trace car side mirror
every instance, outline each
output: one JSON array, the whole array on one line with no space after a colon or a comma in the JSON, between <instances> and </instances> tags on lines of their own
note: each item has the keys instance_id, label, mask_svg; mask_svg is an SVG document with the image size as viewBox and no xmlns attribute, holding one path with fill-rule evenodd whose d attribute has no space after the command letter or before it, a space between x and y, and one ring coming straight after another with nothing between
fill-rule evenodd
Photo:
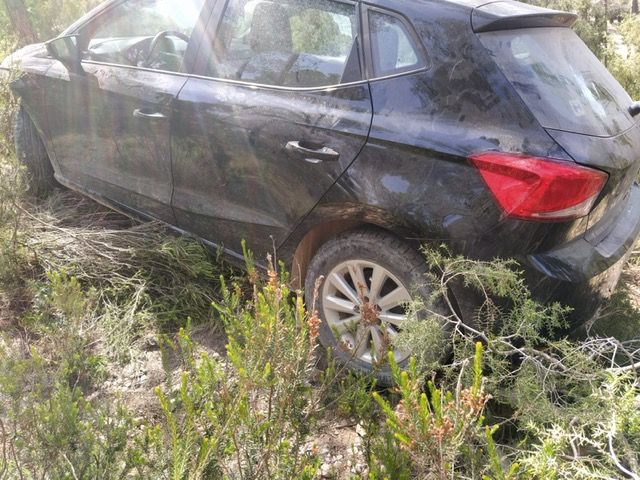
<instances>
[{"instance_id":1,"label":"car side mirror","mask_svg":"<svg viewBox=\"0 0 640 480\"><path fill-rule=\"evenodd\" d=\"M46 47L49 55L61 62L70 71L76 73L84 73L81 63L82 59L82 55L79 46L79 37L76 35L70 35L56 38L46 43Z\"/></svg>"}]
</instances>

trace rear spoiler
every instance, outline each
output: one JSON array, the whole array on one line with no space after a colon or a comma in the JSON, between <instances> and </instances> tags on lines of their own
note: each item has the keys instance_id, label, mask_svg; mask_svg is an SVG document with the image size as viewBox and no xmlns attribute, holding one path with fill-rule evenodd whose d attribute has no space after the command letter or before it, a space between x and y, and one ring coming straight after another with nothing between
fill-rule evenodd
<instances>
[{"instance_id":1,"label":"rear spoiler","mask_svg":"<svg viewBox=\"0 0 640 480\"><path fill-rule=\"evenodd\" d=\"M501 30L506 30L526 28L553 27L561 27L570 28L578 18L576 14L543 8L510 0L501 0L483 5L474 9L471 18L473 31L478 33Z\"/></svg>"}]
</instances>

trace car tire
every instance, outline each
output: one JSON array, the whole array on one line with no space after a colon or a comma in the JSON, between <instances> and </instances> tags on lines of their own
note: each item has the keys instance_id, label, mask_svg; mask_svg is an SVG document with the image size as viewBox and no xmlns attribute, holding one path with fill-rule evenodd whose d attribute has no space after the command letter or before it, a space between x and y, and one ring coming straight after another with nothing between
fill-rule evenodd
<instances>
[{"instance_id":1,"label":"car tire","mask_svg":"<svg viewBox=\"0 0 640 480\"><path fill-rule=\"evenodd\" d=\"M33 196L39 198L45 197L53 191L59 185L54 178L54 171L42 140L34 124L25 109L22 106L17 113L15 120L14 132L16 152L19 160L27 168L28 182L28 193Z\"/></svg>"},{"instance_id":2,"label":"car tire","mask_svg":"<svg viewBox=\"0 0 640 480\"><path fill-rule=\"evenodd\" d=\"M409 301L415 298L429 298L432 292L428 284L426 260L415 248L389 233L375 230L359 230L342 234L324 244L312 259L307 272L305 283L305 298L308 308L317 312L321 320L319 339L323 347L331 349L337 362L362 373L375 375L379 384L386 386L394 384L386 358L381 362L376 353L376 346L382 340L382 352L387 351L388 340L397 334L405 308L401 305L390 308L396 300ZM407 367L410 352L395 351L396 360L401 368ZM365 287L359 289L358 298L354 298L354 277L364 279ZM431 306L440 312L446 312L444 302ZM393 324L386 322L393 318ZM378 279L373 286L374 277ZM385 275L387 280L380 280ZM360 302L356 307L355 300Z\"/></svg>"}]
</instances>

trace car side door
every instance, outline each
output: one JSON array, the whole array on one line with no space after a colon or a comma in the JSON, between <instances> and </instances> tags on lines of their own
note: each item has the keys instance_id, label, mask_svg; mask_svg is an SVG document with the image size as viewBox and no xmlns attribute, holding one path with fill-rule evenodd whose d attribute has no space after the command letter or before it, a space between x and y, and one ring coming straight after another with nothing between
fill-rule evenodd
<instances>
[{"instance_id":1,"label":"car side door","mask_svg":"<svg viewBox=\"0 0 640 480\"><path fill-rule=\"evenodd\" d=\"M225 248L236 255L244 238L260 259L280 245L355 159L366 142L372 119L372 105L368 85L362 73L359 10L356 2L336 0L284 0L276 2L259 0L231 0L220 3L210 22L211 41L202 44L196 72L179 94L174 110L173 155L174 189L173 206L179 226Z\"/></svg>"},{"instance_id":2,"label":"car side door","mask_svg":"<svg viewBox=\"0 0 640 480\"><path fill-rule=\"evenodd\" d=\"M105 199L127 210L175 224L172 208L171 139L172 104L187 80L188 55L196 49L198 25L208 18L204 0L126 0L116 3L76 31L83 54L82 72L70 72L57 61L48 74L54 83L49 90L48 121L63 183Z\"/></svg>"}]
</instances>

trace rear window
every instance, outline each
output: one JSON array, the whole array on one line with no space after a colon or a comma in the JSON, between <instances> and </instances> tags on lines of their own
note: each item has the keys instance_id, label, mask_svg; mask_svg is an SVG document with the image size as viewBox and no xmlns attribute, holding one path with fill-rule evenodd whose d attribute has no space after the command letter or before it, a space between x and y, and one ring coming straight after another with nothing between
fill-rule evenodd
<instances>
[{"instance_id":1,"label":"rear window","mask_svg":"<svg viewBox=\"0 0 640 480\"><path fill-rule=\"evenodd\" d=\"M543 127L588 135L605 137L617 135L634 125L628 109L632 102L631 98L573 31L567 28L537 28L492 32L480 34L480 38L506 76Z\"/></svg>"}]
</instances>

